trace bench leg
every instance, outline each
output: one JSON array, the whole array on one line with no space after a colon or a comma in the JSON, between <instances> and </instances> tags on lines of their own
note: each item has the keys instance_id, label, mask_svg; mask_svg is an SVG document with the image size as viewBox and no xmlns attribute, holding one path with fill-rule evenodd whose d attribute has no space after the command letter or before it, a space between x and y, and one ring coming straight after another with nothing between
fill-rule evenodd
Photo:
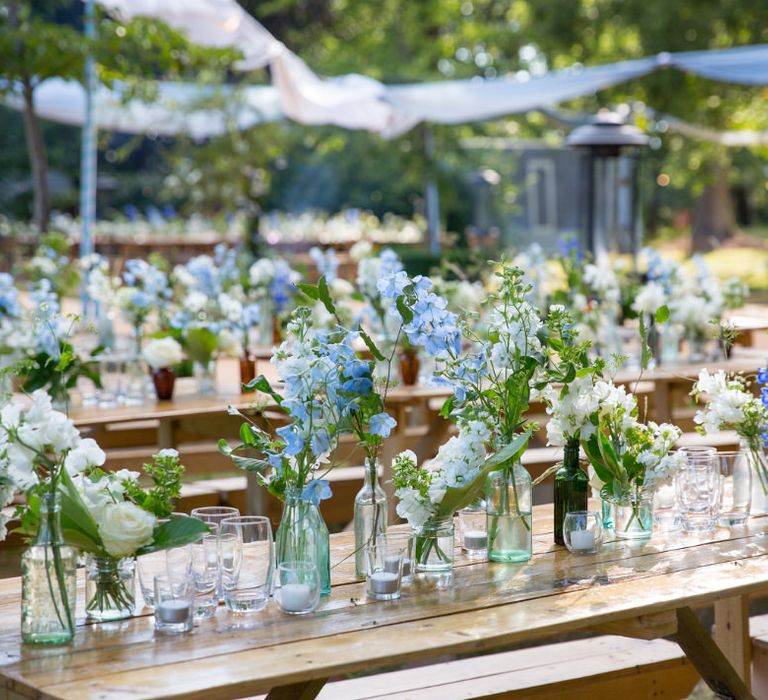
<instances>
[{"instance_id":1,"label":"bench leg","mask_svg":"<svg viewBox=\"0 0 768 700\"><path fill-rule=\"evenodd\" d=\"M314 700L326 684L327 679L317 679L273 688L267 695L265 700Z\"/></svg>"},{"instance_id":2,"label":"bench leg","mask_svg":"<svg viewBox=\"0 0 768 700\"><path fill-rule=\"evenodd\" d=\"M755 700L747 686L720 649L715 643L689 607L677 609L678 630L674 638L707 684L718 697L736 700Z\"/></svg>"},{"instance_id":3,"label":"bench leg","mask_svg":"<svg viewBox=\"0 0 768 700\"><path fill-rule=\"evenodd\" d=\"M730 663L745 682L748 688L751 688L751 641L749 627L749 601L747 596L737 596L716 602L714 607L715 617L715 626L713 636L715 641Z\"/></svg>"}]
</instances>

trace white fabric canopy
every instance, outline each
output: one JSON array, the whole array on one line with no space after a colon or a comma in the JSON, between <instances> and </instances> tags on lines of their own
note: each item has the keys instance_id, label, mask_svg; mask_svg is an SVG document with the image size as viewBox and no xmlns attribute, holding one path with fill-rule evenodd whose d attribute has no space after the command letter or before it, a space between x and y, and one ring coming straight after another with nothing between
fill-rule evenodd
<instances>
[{"instance_id":1,"label":"white fabric canopy","mask_svg":"<svg viewBox=\"0 0 768 700\"><path fill-rule=\"evenodd\" d=\"M724 49L674 53L663 53L656 56L657 67L663 67L667 65L714 80L733 83L756 85L768 85L768 45L757 45Z\"/></svg>"},{"instance_id":2,"label":"white fabric canopy","mask_svg":"<svg viewBox=\"0 0 768 700\"><path fill-rule=\"evenodd\" d=\"M243 51L244 59L237 65L240 69L249 70L266 66L272 56L280 48L280 42L234 0L97 0L100 4L116 15L128 19L140 16L159 18L175 29L185 32L191 41L202 46L221 47L235 47Z\"/></svg>"},{"instance_id":3,"label":"white fabric canopy","mask_svg":"<svg viewBox=\"0 0 768 700\"><path fill-rule=\"evenodd\" d=\"M205 87L192 84L162 82L157 84L158 100L149 102L133 99L124 103L119 85L113 90L103 86L98 87L95 96L95 120L98 129L128 133L144 133L160 135L172 135L185 132L197 140L218 135L224 132L230 122L240 129L246 129L257 123L272 121L282 118L279 98L275 89L269 86L252 86L236 90L229 86ZM59 79L50 79L43 82L34 92L36 114L42 118L68 124L82 126L85 121L86 106L85 91L81 83ZM2 97L4 104L15 109L22 109L22 99L18 92L10 92ZM199 101L219 96L222 108L196 108Z\"/></svg>"}]
</instances>

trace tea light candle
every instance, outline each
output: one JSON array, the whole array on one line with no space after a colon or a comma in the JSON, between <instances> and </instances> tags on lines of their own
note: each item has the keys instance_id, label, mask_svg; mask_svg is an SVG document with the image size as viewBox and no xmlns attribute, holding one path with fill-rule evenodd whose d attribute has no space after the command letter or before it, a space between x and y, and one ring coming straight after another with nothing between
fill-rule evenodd
<instances>
[{"instance_id":1,"label":"tea light candle","mask_svg":"<svg viewBox=\"0 0 768 700\"><path fill-rule=\"evenodd\" d=\"M571 532L570 540L572 548L579 551L587 551L595 548L595 533L591 530L575 530Z\"/></svg>"},{"instance_id":2,"label":"tea light candle","mask_svg":"<svg viewBox=\"0 0 768 700\"><path fill-rule=\"evenodd\" d=\"M191 608L190 604L184 600L176 600L172 599L163 601L156 606L155 613L160 622L168 624L186 623L190 616Z\"/></svg>"},{"instance_id":3,"label":"tea light candle","mask_svg":"<svg viewBox=\"0 0 768 700\"><path fill-rule=\"evenodd\" d=\"M470 550L480 550L487 549L487 533L479 530L468 530L464 532L464 548Z\"/></svg>"},{"instance_id":4,"label":"tea light candle","mask_svg":"<svg viewBox=\"0 0 768 700\"><path fill-rule=\"evenodd\" d=\"M384 567L384 571L396 574L400 573L400 567L401 557L397 555L392 555L385 558Z\"/></svg>"},{"instance_id":5,"label":"tea light candle","mask_svg":"<svg viewBox=\"0 0 768 700\"><path fill-rule=\"evenodd\" d=\"M402 577L407 577L411 575L411 560L404 557L402 565Z\"/></svg>"},{"instance_id":6,"label":"tea light candle","mask_svg":"<svg viewBox=\"0 0 768 700\"><path fill-rule=\"evenodd\" d=\"M280 590L280 604L283 609L290 612L301 612L308 609L311 604L311 590L309 586L305 584L284 584Z\"/></svg>"},{"instance_id":7,"label":"tea light candle","mask_svg":"<svg viewBox=\"0 0 768 700\"><path fill-rule=\"evenodd\" d=\"M399 588L399 576L395 573L387 571L381 571L371 574L370 579L370 588L372 593L377 594L390 594L397 593Z\"/></svg>"}]
</instances>

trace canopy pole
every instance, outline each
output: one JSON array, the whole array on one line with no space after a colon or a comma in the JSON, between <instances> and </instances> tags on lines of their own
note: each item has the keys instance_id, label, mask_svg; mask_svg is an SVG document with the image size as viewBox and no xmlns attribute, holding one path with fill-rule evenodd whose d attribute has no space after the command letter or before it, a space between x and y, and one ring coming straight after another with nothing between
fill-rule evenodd
<instances>
[{"instance_id":1,"label":"canopy pole","mask_svg":"<svg viewBox=\"0 0 768 700\"><path fill-rule=\"evenodd\" d=\"M97 134L94 116L94 96L96 88L96 73L92 50L86 55L84 83L85 91L85 117L82 130L81 147L80 198L81 233L79 247L79 252L81 259L94 252L93 230L95 221L96 205L97 146L96 142ZM94 0L85 0L85 17L84 34L89 43L95 36L95 7ZM91 309L87 291L87 279L81 286L81 296L84 316L89 318Z\"/></svg>"},{"instance_id":2,"label":"canopy pole","mask_svg":"<svg viewBox=\"0 0 768 700\"><path fill-rule=\"evenodd\" d=\"M441 252L439 206L439 192L435 176L435 148L434 131L430 125L424 125L424 139L427 164L427 177L425 189L425 204L428 230L429 252L438 256Z\"/></svg>"}]
</instances>

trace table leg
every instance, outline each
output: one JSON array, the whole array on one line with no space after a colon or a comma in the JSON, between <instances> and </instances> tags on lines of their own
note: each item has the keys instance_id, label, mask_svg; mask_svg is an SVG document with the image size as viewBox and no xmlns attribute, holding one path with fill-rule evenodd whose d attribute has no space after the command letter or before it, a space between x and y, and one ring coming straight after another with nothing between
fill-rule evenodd
<instances>
[{"instance_id":1,"label":"table leg","mask_svg":"<svg viewBox=\"0 0 768 700\"><path fill-rule=\"evenodd\" d=\"M267 695L266 700L314 700L326 684L327 679L317 679L273 688Z\"/></svg>"},{"instance_id":2,"label":"table leg","mask_svg":"<svg viewBox=\"0 0 768 700\"><path fill-rule=\"evenodd\" d=\"M751 689L751 641L749 627L749 601L747 596L737 596L716 602L714 607L715 617L714 640L730 663L744 681L747 687Z\"/></svg>"},{"instance_id":3,"label":"table leg","mask_svg":"<svg viewBox=\"0 0 768 700\"><path fill-rule=\"evenodd\" d=\"M172 420L160 419L158 427L158 447L161 449L176 448L176 440L175 436L176 430L176 421Z\"/></svg>"},{"instance_id":4,"label":"table leg","mask_svg":"<svg viewBox=\"0 0 768 700\"><path fill-rule=\"evenodd\" d=\"M678 628L675 637L676 641L707 684L719 697L735 700L755 700L745 683L717 645L712 639L689 607L676 609Z\"/></svg>"}]
</instances>

